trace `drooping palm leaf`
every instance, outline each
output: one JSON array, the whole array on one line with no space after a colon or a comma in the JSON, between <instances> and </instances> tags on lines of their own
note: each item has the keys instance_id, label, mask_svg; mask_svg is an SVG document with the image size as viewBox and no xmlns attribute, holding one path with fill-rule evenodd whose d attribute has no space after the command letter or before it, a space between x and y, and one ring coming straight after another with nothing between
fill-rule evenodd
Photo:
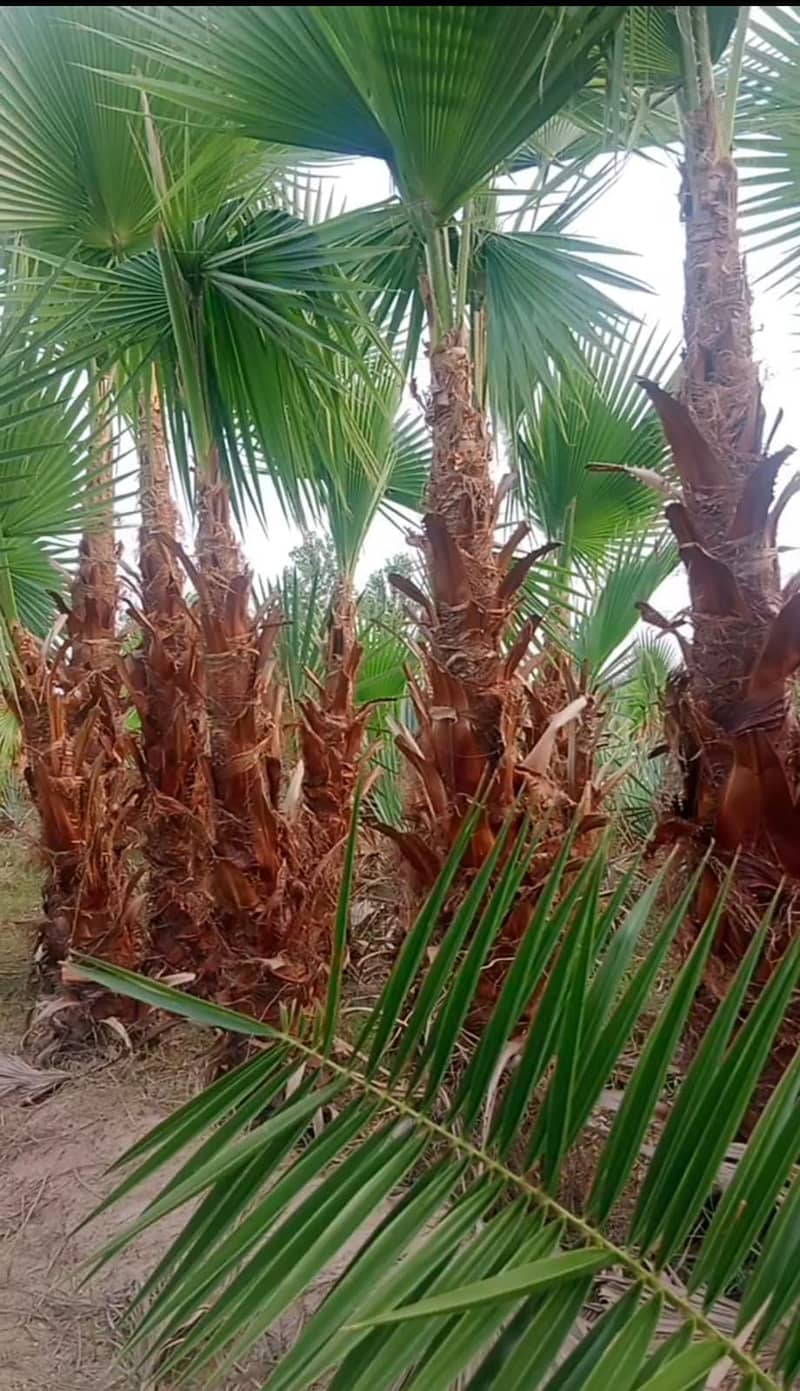
<instances>
[{"instance_id":1,"label":"drooping palm leaf","mask_svg":"<svg viewBox=\"0 0 800 1391\"><path fill-rule=\"evenodd\" d=\"M339 381L337 358L345 353L352 373L361 353L353 332L364 327L363 311L354 303L351 285L338 266L340 256L313 228L262 200L234 199L188 226L162 230L160 248L141 252L112 268L69 262L70 293L92 305L98 344L117 357L143 347L157 357L161 367L179 464L188 494L193 495L189 434L201 460L213 438L240 511L261 505L259 477L268 470L284 510L302 524L315 501L321 453L318 443L334 429L360 458L363 470L377 472L378 463L358 429L346 432L351 415L338 409ZM308 430L308 420L316 421L316 432Z\"/></svg>"},{"instance_id":2,"label":"drooping palm leaf","mask_svg":"<svg viewBox=\"0 0 800 1391\"><path fill-rule=\"evenodd\" d=\"M51 625L55 614L54 595L62 590L68 567L75 555L78 536L98 520L91 487L98 466L95 445L114 426L107 413L93 412L90 385L71 352L63 351L60 340L68 339L80 316L69 313L60 321L41 316L44 303L59 281L60 267L37 279L24 255L12 248L4 258L2 326L0 330L0 611L4 625L18 620L42 637ZM3 662L7 653L5 625L2 640Z\"/></svg>"},{"instance_id":3,"label":"drooping palm leaf","mask_svg":"<svg viewBox=\"0 0 800 1391\"><path fill-rule=\"evenodd\" d=\"M322 502L327 526L334 543L340 572L352 577L370 526L379 510L400 509L402 515L422 511L430 466L430 437L420 414L400 410L402 379L392 362L374 360L368 377L350 367L341 385L337 411L326 441L320 432L314 443L321 452L317 473L322 481ZM365 466L365 457L373 463L372 469Z\"/></svg>"},{"instance_id":4,"label":"drooping palm leaf","mask_svg":"<svg viewBox=\"0 0 800 1391\"><path fill-rule=\"evenodd\" d=\"M720 902L655 1017L649 1013L652 987L694 892L692 884L649 937L663 875L625 911L627 880L607 903L599 896L607 861L602 845L576 878L565 875L569 842L545 886L496 1004L465 1067L462 1026L474 1004L481 966L498 940L521 874L536 849L536 835L523 827L491 885L491 863L441 936L440 910L470 825L420 915L353 1050L338 1052L92 962L79 966L85 978L196 1020L266 1040L266 1049L145 1137L122 1161L123 1179L104 1207L171 1164L162 1193L116 1235L102 1257L110 1260L147 1226L198 1198L185 1227L136 1301L133 1342L181 1382L214 1363L218 1377L248 1350L347 1248L347 1264L269 1378L270 1391L302 1391L326 1380L349 1391L454 1388L465 1376L473 1388L645 1388L675 1391L704 1385L712 1368L730 1367L736 1386L775 1391L796 1375L798 1302L793 1224L798 1202L796 1108L800 1087L800 1059L790 1067L736 1166L734 1188L708 1228L704 1211L717 1190L718 1169L742 1122L800 969L800 942L794 945L739 1031L736 1016L764 946L767 923L759 930L675 1100L662 1093L719 918ZM602 1271L622 1272L628 1293L593 1322L581 1314ZM716 1319L715 1298L735 1278L745 1280L737 1334ZM587 1144L594 1158L582 1200L560 1180ZM670 1267L682 1254L690 1233L693 1301ZM741 1276L745 1247L768 1234L749 1275ZM634 1036L643 1041L632 1068L622 1065ZM622 1093L609 1113L606 1088L615 1077ZM737 1239L742 1213L753 1211L743 1242ZM175 1156L200 1143L175 1174ZM658 1334L663 1311L672 1335Z\"/></svg>"}]
</instances>

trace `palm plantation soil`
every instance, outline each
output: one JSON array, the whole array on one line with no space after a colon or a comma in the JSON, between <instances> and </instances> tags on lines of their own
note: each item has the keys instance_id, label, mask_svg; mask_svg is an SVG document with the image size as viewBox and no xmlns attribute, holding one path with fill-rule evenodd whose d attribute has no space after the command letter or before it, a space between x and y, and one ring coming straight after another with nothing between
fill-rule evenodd
<instances>
[{"instance_id":1,"label":"palm plantation soil","mask_svg":"<svg viewBox=\"0 0 800 1391\"><path fill-rule=\"evenodd\" d=\"M129 1145L183 1101L202 1082L203 1058L197 1036L176 1026L150 1051L132 1058L115 1035L68 1063L65 1083L39 1101L27 1104L13 1096L0 1099L0 1391L147 1391L160 1391L169 1385L144 1378L122 1360L119 1322L128 1298L160 1254L169 1226L145 1233L136 1246L79 1289L87 1258L117 1229L121 1218L133 1216L141 1204L137 1197L73 1237L71 1233L110 1188L104 1171ZM1 839L0 844L0 1052L18 1054L32 1005L33 919L39 904L37 875L22 841ZM215 1386L215 1391L249 1391L262 1385L278 1347L274 1338L252 1361ZM43 1064L47 1069L63 1065L53 1057Z\"/></svg>"}]
</instances>

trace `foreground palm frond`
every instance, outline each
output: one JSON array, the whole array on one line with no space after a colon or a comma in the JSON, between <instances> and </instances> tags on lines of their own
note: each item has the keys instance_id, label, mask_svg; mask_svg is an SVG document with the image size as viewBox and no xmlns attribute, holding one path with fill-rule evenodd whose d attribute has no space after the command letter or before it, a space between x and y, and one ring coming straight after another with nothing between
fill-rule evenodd
<instances>
[{"instance_id":1,"label":"foreground palm frond","mask_svg":"<svg viewBox=\"0 0 800 1391\"><path fill-rule=\"evenodd\" d=\"M268 1380L269 1391L301 1391L325 1383L339 1391L448 1388L600 1391L608 1387L666 1391L733 1383L750 1391L788 1386L800 1369L797 1221L800 1208L796 1115L800 1058L788 1070L721 1191L720 1167L746 1119L772 1040L800 974L800 942L795 943L740 1028L737 1018L769 928L762 923L678 1093L668 1100L664 1085L677 1067L681 1038L719 919L721 900L656 1012L653 991L696 886L691 885L652 934L665 870L637 901L631 893L635 868L608 892L604 846L576 875L569 841L538 895L533 922L510 964L489 1023L474 1037L474 1008L482 970L498 950L521 883L537 856L537 837L526 823L506 830L441 936L441 911L472 828L469 824L425 904L355 1045L340 1042L337 1017L352 864L342 887L334 965L325 1017L314 1035L277 1030L97 963L80 963L80 976L195 1020L264 1041L258 1054L155 1129L119 1161L126 1174L104 1208L171 1166L159 1196L106 1247L100 1262L113 1258L143 1229L189 1202L187 1223L133 1301L130 1342L180 1381L213 1364L218 1379L337 1261L338 1276ZM597 1315L595 1295L610 1288L619 1296ZM734 1328L730 1318L730 1292L739 1292Z\"/></svg>"}]
</instances>

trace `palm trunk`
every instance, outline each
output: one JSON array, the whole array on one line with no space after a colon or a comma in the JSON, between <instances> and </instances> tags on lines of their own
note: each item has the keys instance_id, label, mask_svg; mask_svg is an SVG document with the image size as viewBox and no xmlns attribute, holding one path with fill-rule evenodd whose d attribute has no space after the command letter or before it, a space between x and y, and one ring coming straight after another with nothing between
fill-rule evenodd
<instances>
[{"instance_id":1,"label":"palm trunk","mask_svg":"<svg viewBox=\"0 0 800 1391\"><path fill-rule=\"evenodd\" d=\"M693 859L714 840L714 857L703 879L686 937L690 943L707 917L723 875L735 854L739 855L733 892L715 942L696 1021L698 1033L706 1027L709 1011L726 990L759 921L784 877L800 879L800 815L794 804L797 735L788 686L799 660L800 595L781 589L775 539L782 502L771 505L776 475L788 451L768 455L763 439L763 415L751 337L750 298L737 234L737 170L721 143L717 102L709 79L701 105L687 116L682 209L686 227L685 308L686 360L682 400L677 402L650 382L645 385L662 420L683 490L683 501L667 508L688 574L693 628L685 673L672 685L670 708L673 747L685 775L679 817L665 824L665 833L687 836ZM758 974L763 982L791 939L796 888L790 884L781 895L767 954ZM799 1019L793 1020L774 1058L779 1070L794 1051Z\"/></svg>"},{"instance_id":2,"label":"palm trunk","mask_svg":"<svg viewBox=\"0 0 800 1391\"><path fill-rule=\"evenodd\" d=\"M90 501L94 508L96 524L84 534L79 545L78 568L72 587L68 630L72 643L67 669L73 687L84 681L93 692L98 689L97 674L107 689L115 686L117 649L115 627L118 601L117 578L117 549L114 532L113 493L113 457L112 424L107 410L112 386L107 378L100 378L97 390L97 414L99 423L98 462L91 484Z\"/></svg>"},{"instance_id":3,"label":"palm trunk","mask_svg":"<svg viewBox=\"0 0 800 1391\"><path fill-rule=\"evenodd\" d=\"M40 821L40 846L46 872L43 899L42 943L47 964L59 965L71 950L93 954L128 969L139 969L144 956L143 907L136 875L131 873L128 856L133 790L127 747L108 738L106 703L101 696L77 718L74 695L59 676L59 657L49 661L38 639L18 627L12 631L17 662L16 690L6 694L13 701L21 719L26 778ZM105 996L90 1012L96 1017L120 1004Z\"/></svg>"},{"instance_id":4,"label":"palm trunk","mask_svg":"<svg viewBox=\"0 0 800 1391\"><path fill-rule=\"evenodd\" d=\"M431 631L431 654L440 678L453 686L455 718L452 757L448 762L447 790L454 800L474 796L487 771L496 769L504 751L502 716L506 687L502 672L500 644L506 613L499 591L501 576L494 550L495 492L490 475L492 451L487 419L473 403L472 367L465 333L456 330L431 351L431 391L429 415L433 441L433 455L426 522L428 568L437 621Z\"/></svg>"},{"instance_id":5,"label":"palm trunk","mask_svg":"<svg viewBox=\"0 0 800 1391\"><path fill-rule=\"evenodd\" d=\"M518 590L543 548L515 558L516 546L525 538L527 527L519 527L507 546L496 549L495 528L501 498L491 479L491 439L486 413L476 405L468 338L462 329L453 329L431 349L431 388L428 417L433 439L433 458L425 528L425 550L431 601L403 576L392 577L394 585L423 609L424 659L427 689L410 684L419 727L415 736L404 730L396 741L414 773L407 813L414 830L383 829L396 842L413 871L417 889L423 893L433 881L478 795L485 803L467 855L467 865L479 866L493 845L500 825L517 798L537 818L549 817L550 830L533 874L556 852L577 805L554 776L552 764L567 751L570 736L555 731L543 741L554 715L570 701L563 688L527 690L517 676L536 629L533 620L523 625L513 643L506 642ZM523 904L508 933L521 934L529 915L530 904Z\"/></svg>"},{"instance_id":6,"label":"palm trunk","mask_svg":"<svg viewBox=\"0 0 800 1391\"><path fill-rule=\"evenodd\" d=\"M94 485L108 514L107 524L83 537L67 623L68 641L53 658L45 654L39 641L18 627L13 632L18 669L16 703L21 718L28 782L41 822L41 847L46 866L43 937L47 960L57 964L71 950L88 952L130 969L140 966L143 951L142 914L135 876L130 875L127 851L133 787L122 728L116 638L116 551L113 531L111 439L108 425L100 434L101 462ZM102 412L109 386L101 386L99 407Z\"/></svg>"},{"instance_id":7,"label":"palm trunk","mask_svg":"<svg viewBox=\"0 0 800 1391\"><path fill-rule=\"evenodd\" d=\"M141 646L126 662L127 679L141 721L141 761L143 784L144 853L148 868L150 948L154 962L174 970L194 970L202 989L203 970L216 956L210 878L212 835L207 720L197 628L183 595L183 578L176 552L178 521L171 490L169 460L158 392L155 386L141 401L137 433L141 511L140 562L142 589Z\"/></svg>"},{"instance_id":8,"label":"palm trunk","mask_svg":"<svg viewBox=\"0 0 800 1391\"><path fill-rule=\"evenodd\" d=\"M324 673L318 696L301 702L300 740L302 755L302 783L303 815L297 818L296 851L293 877L295 909L284 948L303 975L303 1002L309 1005L323 998L331 956L333 933L344 853L349 832L369 710L355 708L355 685L363 650L357 639L355 599L352 578L341 574L334 589L324 660ZM294 820L292 806L286 812Z\"/></svg>"},{"instance_id":9,"label":"palm trunk","mask_svg":"<svg viewBox=\"0 0 800 1391\"><path fill-rule=\"evenodd\" d=\"M279 809L281 770L280 727L280 693L272 681L272 653L281 627L277 611L253 616L252 576L244 563L232 526L228 490L217 474L215 457L198 487L197 569L192 575L198 589L203 638L203 670L208 712L214 828L213 891L220 937L217 998L263 1015L272 1010L292 979L291 969L285 970L280 948L285 935L287 830Z\"/></svg>"}]
</instances>

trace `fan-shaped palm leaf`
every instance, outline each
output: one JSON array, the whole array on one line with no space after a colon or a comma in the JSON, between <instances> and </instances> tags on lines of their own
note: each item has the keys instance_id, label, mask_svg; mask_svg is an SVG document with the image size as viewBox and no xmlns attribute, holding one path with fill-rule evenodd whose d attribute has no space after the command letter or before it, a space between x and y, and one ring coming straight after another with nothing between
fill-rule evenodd
<instances>
[{"instance_id":1,"label":"fan-shaped palm leaf","mask_svg":"<svg viewBox=\"0 0 800 1391\"><path fill-rule=\"evenodd\" d=\"M365 322L353 301L351 285L338 268L338 257L313 228L279 210L245 200L231 200L211 216L163 238L161 249L141 252L113 268L69 262L70 293L92 305L98 345L118 357L137 346L157 355L164 376L178 460L189 495L193 492L187 426L191 427L195 455L202 461L213 439L220 452L222 467L242 511L247 501L260 508L259 477L267 468L286 512L301 523L313 498L320 453L306 422L315 418L320 434L336 429L355 452L365 436L346 432L347 413L339 410L336 356L346 352L350 364L361 358L352 333ZM378 470L377 459L363 447L362 468Z\"/></svg>"},{"instance_id":2,"label":"fan-shaped palm leaf","mask_svg":"<svg viewBox=\"0 0 800 1391\"><path fill-rule=\"evenodd\" d=\"M173 7L167 20L141 15L139 49L167 63L170 79L145 78L148 89L219 118L242 133L278 143L385 159L391 166L404 197L420 214L441 222L463 203L476 186L564 103L600 65L604 43L622 17L623 7L589 7L579 12L565 7L499 7L490 11L468 6L231 7L223 11Z\"/></svg>"},{"instance_id":3,"label":"fan-shaped palm leaf","mask_svg":"<svg viewBox=\"0 0 800 1391\"><path fill-rule=\"evenodd\" d=\"M121 42L136 29L123 7L45 6L8 7L0 19L0 40L6 58L0 90L0 227L62 254L78 246L82 256L108 265L151 243L154 225L162 217L147 156L142 104L139 93L120 81L131 71L131 55ZM163 165L173 189L172 210L175 215L189 192L193 217L216 206L222 196L230 196L240 180L252 181L257 166L267 168L266 153L244 143L224 138L200 117L182 121L171 104L159 130ZM157 103L153 114L160 116L168 109ZM191 191L184 178L188 168L192 170ZM141 57L139 67L152 72L152 67Z\"/></svg>"},{"instance_id":4,"label":"fan-shaped palm leaf","mask_svg":"<svg viewBox=\"0 0 800 1391\"><path fill-rule=\"evenodd\" d=\"M632 332L620 353L606 353L594 348L588 352L592 378L564 377L555 399L541 392L520 434L518 451L519 483L523 510L548 539L563 541L572 557L591 566L601 562L609 547L624 538L652 528L663 507L663 496L632 470L646 470L648 474L666 477L668 458L661 429L636 379L643 377L665 380L675 363L675 351L657 329ZM592 465L613 466L616 471L593 471Z\"/></svg>"}]
</instances>

